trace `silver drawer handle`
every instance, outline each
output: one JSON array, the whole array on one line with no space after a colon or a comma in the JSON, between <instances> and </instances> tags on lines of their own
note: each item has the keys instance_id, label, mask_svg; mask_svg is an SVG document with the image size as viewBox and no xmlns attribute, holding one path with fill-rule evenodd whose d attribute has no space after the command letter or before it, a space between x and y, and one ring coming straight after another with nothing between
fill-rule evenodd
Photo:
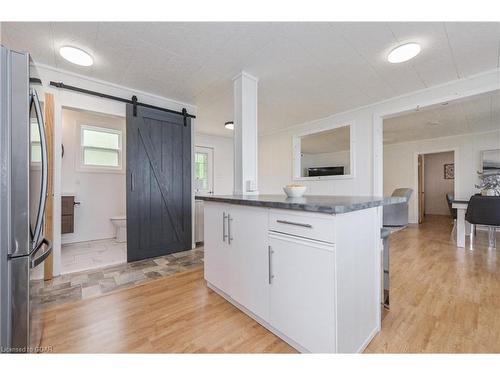
<instances>
[{"instance_id":1,"label":"silver drawer handle","mask_svg":"<svg viewBox=\"0 0 500 375\"><path fill-rule=\"evenodd\" d=\"M229 236L226 233L226 218L227 220L228 216L230 216L225 214L227 213L223 212L223 242L225 242L227 237Z\"/></svg>"},{"instance_id":2,"label":"silver drawer handle","mask_svg":"<svg viewBox=\"0 0 500 375\"><path fill-rule=\"evenodd\" d=\"M297 226L308 228L312 228L312 226L311 224L307 224L294 222L283 220L276 220L277 223L292 225Z\"/></svg>"}]
</instances>

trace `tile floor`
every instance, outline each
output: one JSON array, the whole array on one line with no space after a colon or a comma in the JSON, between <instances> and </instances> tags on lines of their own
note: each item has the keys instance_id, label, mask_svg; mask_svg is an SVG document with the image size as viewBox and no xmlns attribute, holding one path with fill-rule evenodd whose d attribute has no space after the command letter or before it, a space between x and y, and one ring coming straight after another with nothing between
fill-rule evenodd
<instances>
[{"instance_id":1,"label":"tile floor","mask_svg":"<svg viewBox=\"0 0 500 375\"><path fill-rule=\"evenodd\" d=\"M38 280L33 286L38 302L43 310L65 303L77 301L88 298L95 297L162 277L168 276L203 265L203 246L195 249L130 263L125 263L79 272L66 274L56 277L50 281Z\"/></svg>"},{"instance_id":2,"label":"tile floor","mask_svg":"<svg viewBox=\"0 0 500 375\"><path fill-rule=\"evenodd\" d=\"M104 239L100 240L82 242L62 245L61 252L61 274L66 274L104 267L114 265L122 264L126 262L126 243L120 243L113 239Z\"/></svg>"}]
</instances>

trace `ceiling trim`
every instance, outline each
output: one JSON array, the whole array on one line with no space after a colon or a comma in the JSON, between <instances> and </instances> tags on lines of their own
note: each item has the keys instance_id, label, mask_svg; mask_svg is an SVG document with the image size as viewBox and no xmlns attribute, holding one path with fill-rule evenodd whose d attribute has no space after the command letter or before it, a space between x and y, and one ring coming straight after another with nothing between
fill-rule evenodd
<instances>
[{"instance_id":1,"label":"ceiling trim","mask_svg":"<svg viewBox=\"0 0 500 375\"><path fill-rule=\"evenodd\" d=\"M247 78L256 82L259 82L259 79L256 77L244 71L242 71L236 75L232 78L232 81L234 81L241 77L243 77Z\"/></svg>"}]
</instances>

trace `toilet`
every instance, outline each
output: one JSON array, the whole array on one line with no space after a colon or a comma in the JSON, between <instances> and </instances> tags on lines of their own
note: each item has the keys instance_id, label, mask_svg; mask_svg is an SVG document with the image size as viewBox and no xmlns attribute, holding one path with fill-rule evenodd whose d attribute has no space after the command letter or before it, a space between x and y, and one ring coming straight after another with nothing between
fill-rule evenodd
<instances>
[{"instance_id":1,"label":"toilet","mask_svg":"<svg viewBox=\"0 0 500 375\"><path fill-rule=\"evenodd\" d=\"M112 217L110 219L115 228L116 237L115 237L117 242L126 242L126 217L127 216L123 215L122 216L118 216Z\"/></svg>"}]
</instances>

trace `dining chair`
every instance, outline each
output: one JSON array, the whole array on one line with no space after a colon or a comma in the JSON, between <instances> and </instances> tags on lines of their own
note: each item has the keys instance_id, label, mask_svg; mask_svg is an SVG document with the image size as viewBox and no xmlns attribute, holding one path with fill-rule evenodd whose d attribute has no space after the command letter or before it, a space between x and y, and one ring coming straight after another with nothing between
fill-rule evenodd
<instances>
[{"instance_id":1,"label":"dining chair","mask_svg":"<svg viewBox=\"0 0 500 375\"><path fill-rule=\"evenodd\" d=\"M391 196L396 197L404 198L405 201L400 203L384 206L383 211L383 227L403 227L408 225L408 211L409 201L414 190L410 188L399 188L394 190Z\"/></svg>"},{"instance_id":2,"label":"dining chair","mask_svg":"<svg viewBox=\"0 0 500 375\"><path fill-rule=\"evenodd\" d=\"M488 227L489 247L492 248L496 248L496 228L500 226L500 197L475 195L471 197L466 210L465 220L471 224L470 244L470 248L472 251L474 241L476 225L483 225Z\"/></svg>"}]
</instances>

